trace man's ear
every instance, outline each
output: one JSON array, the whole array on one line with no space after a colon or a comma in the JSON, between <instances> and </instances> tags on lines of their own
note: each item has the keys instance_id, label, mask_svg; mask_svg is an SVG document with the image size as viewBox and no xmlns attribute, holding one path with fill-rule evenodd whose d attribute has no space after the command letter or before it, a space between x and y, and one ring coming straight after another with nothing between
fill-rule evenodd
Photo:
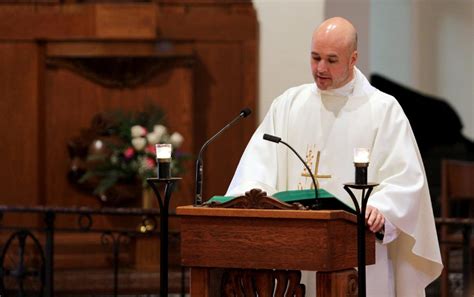
<instances>
[{"instance_id":1,"label":"man's ear","mask_svg":"<svg viewBox=\"0 0 474 297\"><path fill-rule=\"evenodd\" d=\"M351 54L350 61L350 66L355 66L358 59L358 51L356 50Z\"/></svg>"}]
</instances>

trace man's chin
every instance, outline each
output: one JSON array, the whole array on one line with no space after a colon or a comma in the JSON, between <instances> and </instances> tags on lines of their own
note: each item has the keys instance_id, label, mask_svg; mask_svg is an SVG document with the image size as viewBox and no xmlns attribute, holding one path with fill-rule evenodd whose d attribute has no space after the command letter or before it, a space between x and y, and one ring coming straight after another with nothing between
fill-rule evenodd
<instances>
[{"instance_id":1,"label":"man's chin","mask_svg":"<svg viewBox=\"0 0 474 297\"><path fill-rule=\"evenodd\" d=\"M320 90L329 90L331 87L331 79L325 79L317 78L315 82Z\"/></svg>"},{"instance_id":2,"label":"man's chin","mask_svg":"<svg viewBox=\"0 0 474 297\"><path fill-rule=\"evenodd\" d=\"M316 82L317 87L321 90L329 90L330 88L330 86L326 84L323 84Z\"/></svg>"}]
</instances>

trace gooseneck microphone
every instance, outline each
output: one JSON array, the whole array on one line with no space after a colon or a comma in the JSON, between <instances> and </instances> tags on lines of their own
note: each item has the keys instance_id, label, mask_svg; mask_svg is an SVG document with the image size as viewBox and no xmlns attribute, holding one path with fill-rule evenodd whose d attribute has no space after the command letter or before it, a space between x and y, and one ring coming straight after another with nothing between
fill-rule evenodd
<instances>
[{"instance_id":1,"label":"gooseneck microphone","mask_svg":"<svg viewBox=\"0 0 474 297\"><path fill-rule=\"evenodd\" d=\"M235 118L208 140L204 143L199 152L196 163L196 181L195 179L196 184L195 205L197 206L202 204L202 191L203 171L203 167L202 154L205 148L215 139L220 135L227 129L234 125L237 121L250 115L252 111L250 108L245 108L240 111L239 115Z\"/></svg>"},{"instance_id":2,"label":"gooseneck microphone","mask_svg":"<svg viewBox=\"0 0 474 297\"><path fill-rule=\"evenodd\" d=\"M315 195L316 207L318 207L318 189L317 184L315 180L315 178L311 170L307 164L297 152L290 145L283 141L282 141L280 137L275 136L268 134L264 134L262 139L276 143L282 143L295 153L296 155L304 165L308 171L310 175L311 176L315 191Z\"/></svg>"}]
</instances>

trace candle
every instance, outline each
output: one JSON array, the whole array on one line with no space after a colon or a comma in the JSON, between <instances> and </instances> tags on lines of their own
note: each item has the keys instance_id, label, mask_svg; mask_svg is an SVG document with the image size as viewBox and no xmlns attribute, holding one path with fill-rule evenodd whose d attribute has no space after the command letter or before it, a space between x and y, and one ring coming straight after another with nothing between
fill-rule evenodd
<instances>
[{"instance_id":1,"label":"candle","mask_svg":"<svg viewBox=\"0 0 474 297\"><path fill-rule=\"evenodd\" d=\"M368 170L369 160L370 150L366 148L355 148L354 150L354 154L355 176L355 183L359 185L366 185L367 183L367 168Z\"/></svg>"},{"instance_id":2,"label":"candle","mask_svg":"<svg viewBox=\"0 0 474 297\"><path fill-rule=\"evenodd\" d=\"M159 159L171 159L172 149L172 148L171 144L157 144L155 145L156 153L156 158Z\"/></svg>"},{"instance_id":3,"label":"candle","mask_svg":"<svg viewBox=\"0 0 474 297\"><path fill-rule=\"evenodd\" d=\"M156 144L155 147L156 151L157 169L157 177L166 179L171 177L171 165L170 167L171 162L172 146L171 144Z\"/></svg>"},{"instance_id":4,"label":"candle","mask_svg":"<svg viewBox=\"0 0 474 297\"><path fill-rule=\"evenodd\" d=\"M366 148L354 148L354 163L369 163L369 160L370 150Z\"/></svg>"}]
</instances>

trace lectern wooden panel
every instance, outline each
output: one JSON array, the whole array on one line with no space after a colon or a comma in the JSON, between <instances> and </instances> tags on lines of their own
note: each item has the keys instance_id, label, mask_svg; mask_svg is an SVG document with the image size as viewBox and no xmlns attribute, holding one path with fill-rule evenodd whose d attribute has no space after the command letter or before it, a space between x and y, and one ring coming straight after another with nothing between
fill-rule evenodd
<instances>
[{"instance_id":1,"label":"lectern wooden panel","mask_svg":"<svg viewBox=\"0 0 474 297\"><path fill-rule=\"evenodd\" d=\"M357 238L356 217L343 211L276 210L234 209L212 208L186 206L177 208L177 213L181 216L182 260L182 265L194 268L235 268L280 269L326 271L330 272L352 268L357 266ZM367 253L366 260L369 265L375 263L375 252L374 235L367 233L366 238ZM199 272L195 277L206 279ZM192 278L191 285L195 284Z\"/></svg>"}]
</instances>

